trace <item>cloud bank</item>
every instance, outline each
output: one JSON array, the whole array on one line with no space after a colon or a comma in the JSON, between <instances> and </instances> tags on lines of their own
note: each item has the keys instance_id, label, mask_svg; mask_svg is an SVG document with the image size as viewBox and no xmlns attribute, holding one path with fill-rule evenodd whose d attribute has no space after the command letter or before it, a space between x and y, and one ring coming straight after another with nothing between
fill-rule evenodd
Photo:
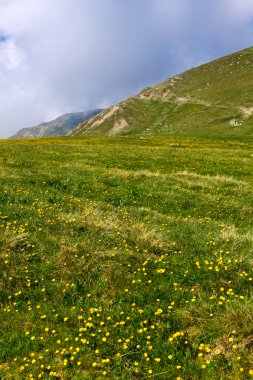
<instances>
[{"instance_id":1,"label":"cloud bank","mask_svg":"<svg viewBox=\"0 0 253 380\"><path fill-rule=\"evenodd\" d=\"M47 121L64 113L106 107L138 92L146 86L160 81L189 68L251 45L253 32L253 0L162 0L17 0L1 0L0 7L0 137L8 137L19 129Z\"/></svg>"}]
</instances>

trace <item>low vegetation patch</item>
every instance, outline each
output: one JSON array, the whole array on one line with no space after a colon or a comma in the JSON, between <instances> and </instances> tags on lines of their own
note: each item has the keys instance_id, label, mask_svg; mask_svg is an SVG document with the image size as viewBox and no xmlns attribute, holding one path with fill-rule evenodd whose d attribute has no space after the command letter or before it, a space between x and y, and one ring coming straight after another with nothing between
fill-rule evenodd
<instances>
[{"instance_id":1,"label":"low vegetation patch","mask_svg":"<svg viewBox=\"0 0 253 380\"><path fill-rule=\"evenodd\" d=\"M253 379L253 304L252 297L253 275L253 214L253 155L253 141L149 137L107 137L69 138L5 141L0 142L0 171L1 175L0 212L0 379L150 379Z\"/></svg>"}]
</instances>

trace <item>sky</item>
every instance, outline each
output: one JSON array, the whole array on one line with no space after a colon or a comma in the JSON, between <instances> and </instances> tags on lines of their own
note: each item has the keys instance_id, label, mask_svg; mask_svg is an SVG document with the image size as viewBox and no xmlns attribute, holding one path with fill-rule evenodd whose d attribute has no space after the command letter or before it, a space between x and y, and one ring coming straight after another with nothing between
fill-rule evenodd
<instances>
[{"instance_id":1,"label":"sky","mask_svg":"<svg viewBox=\"0 0 253 380\"><path fill-rule=\"evenodd\" d=\"M49 121L67 112L75 112L107 107L135 94L148 86L161 81L195 66L253 45L253 0L20 0L0 0L0 138L7 138L23 127L31 127L45 121Z\"/></svg>"}]
</instances>

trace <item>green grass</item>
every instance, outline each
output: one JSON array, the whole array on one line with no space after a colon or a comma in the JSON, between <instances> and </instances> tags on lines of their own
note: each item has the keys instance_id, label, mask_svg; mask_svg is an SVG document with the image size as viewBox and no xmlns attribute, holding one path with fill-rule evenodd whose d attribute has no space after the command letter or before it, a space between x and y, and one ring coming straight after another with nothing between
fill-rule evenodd
<instances>
[{"instance_id":1,"label":"green grass","mask_svg":"<svg viewBox=\"0 0 253 380\"><path fill-rule=\"evenodd\" d=\"M143 90L139 95L130 98L118 104L118 110L102 121L104 114L96 116L89 121L82 123L78 129L72 132L76 135L103 135L107 134L128 135L178 135L195 137L216 136L228 136L235 138L239 136L253 136L253 114L251 90L253 85L253 48L251 47L190 70L170 79ZM120 120L125 122L125 128L114 130ZM231 125L231 120L236 120L239 125Z\"/></svg>"},{"instance_id":2,"label":"green grass","mask_svg":"<svg viewBox=\"0 0 253 380\"><path fill-rule=\"evenodd\" d=\"M0 172L1 176L0 213L0 379L7 379L196 379L250 379L253 371L253 301L252 296L253 274L253 178L253 139L243 137L236 139L195 138L147 136L144 140L137 137L98 137L0 141Z\"/></svg>"}]
</instances>

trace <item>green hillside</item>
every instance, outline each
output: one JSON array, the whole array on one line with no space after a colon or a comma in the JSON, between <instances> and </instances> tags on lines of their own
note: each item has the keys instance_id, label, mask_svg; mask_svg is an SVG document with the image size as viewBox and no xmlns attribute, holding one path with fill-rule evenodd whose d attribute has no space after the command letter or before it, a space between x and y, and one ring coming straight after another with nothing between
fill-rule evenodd
<instances>
[{"instance_id":1,"label":"green hillside","mask_svg":"<svg viewBox=\"0 0 253 380\"><path fill-rule=\"evenodd\" d=\"M73 133L73 135L166 135L180 134L186 136L207 135L225 135L229 136L248 135L253 136L253 102L252 98L253 78L253 49L252 47L190 70L161 83L145 89L141 93L122 102L108 109L101 114L82 124Z\"/></svg>"},{"instance_id":2,"label":"green hillside","mask_svg":"<svg viewBox=\"0 0 253 380\"><path fill-rule=\"evenodd\" d=\"M0 140L0 375L0 379L52 379L65 380L102 379L245 380L253 378L253 300L252 295L253 273L253 143L251 138L219 139L146 136L148 137L103 137ZM248 108L246 89L247 80L240 94L231 83L231 104L241 97ZM130 100L128 104L153 105L159 108L169 104L158 100ZM196 78L193 70L183 76L197 96ZM220 86L218 91L213 88L212 102L218 103L222 93L229 90ZM180 79L174 87L183 95L184 88ZM180 105L178 111L193 108L197 105ZM218 107L231 107L227 97ZM199 90L203 100L205 92L203 85ZM203 77L208 76L203 65ZM229 118L238 113L235 109Z\"/></svg>"}]
</instances>

